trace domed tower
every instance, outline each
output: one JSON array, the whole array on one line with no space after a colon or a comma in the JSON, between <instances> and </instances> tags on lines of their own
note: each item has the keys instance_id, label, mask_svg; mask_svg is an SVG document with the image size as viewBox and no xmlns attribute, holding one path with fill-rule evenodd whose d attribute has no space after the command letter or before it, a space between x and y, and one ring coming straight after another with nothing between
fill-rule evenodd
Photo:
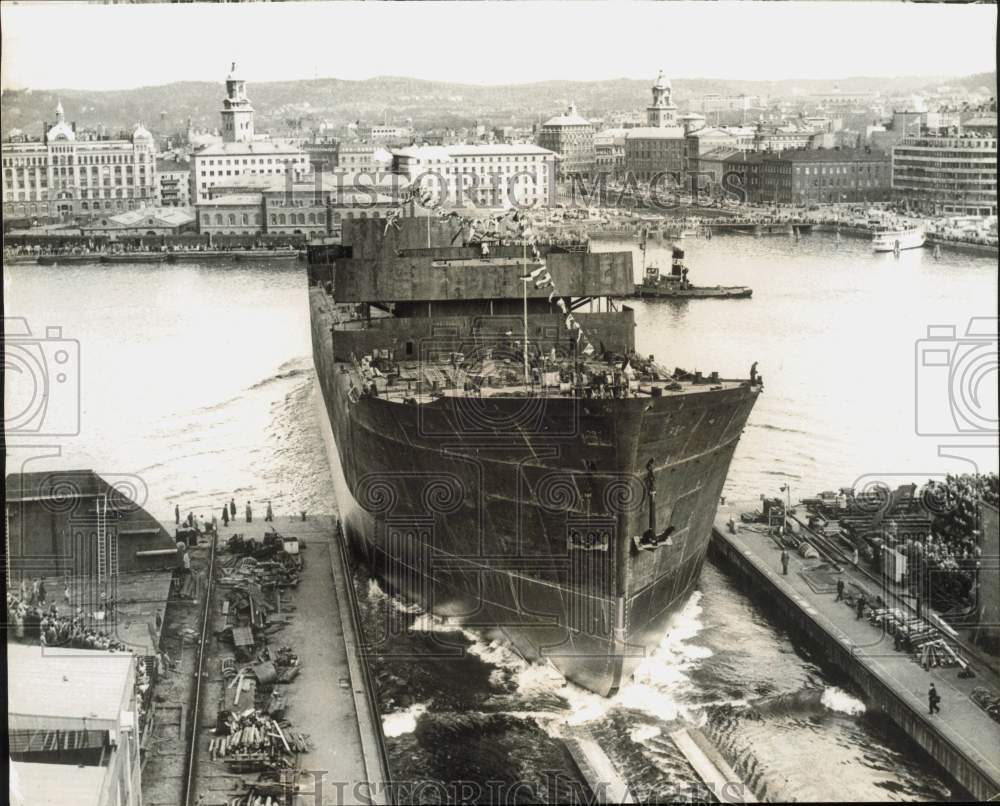
<instances>
[{"instance_id":1,"label":"domed tower","mask_svg":"<svg viewBox=\"0 0 1000 806\"><path fill-rule=\"evenodd\" d=\"M57 141L76 141L75 132L72 126L66 123L64 110L60 100L56 109L57 122L48 130L46 137L46 141L50 143Z\"/></svg>"},{"instance_id":2,"label":"domed tower","mask_svg":"<svg viewBox=\"0 0 1000 806\"><path fill-rule=\"evenodd\" d=\"M677 126L676 119L677 108L671 101L672 85L661 70L652 88L652 103L647 109L647 118L648 126L658 128Z\"/></svg>"},{"instance_id":3,"label":"domed tower","mask_svg":"<svg viewBox=\"0 0 1000 806\"><path fill-rule=\"evenodd\" d=\"M222 137L225 142L248 142L254 139L254 110L246 94L245 80L239 77L234 61L226 81L226 97L223 101L223 107L221 112L222 122Z\"/></svg>"}]
</instances>

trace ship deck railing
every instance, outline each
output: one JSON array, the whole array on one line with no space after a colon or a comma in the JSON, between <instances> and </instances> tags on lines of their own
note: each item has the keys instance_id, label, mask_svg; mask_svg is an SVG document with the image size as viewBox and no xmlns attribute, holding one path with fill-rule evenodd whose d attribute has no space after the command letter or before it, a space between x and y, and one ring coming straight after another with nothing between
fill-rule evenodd
<instances>
[{"instance_id":1,"label":"ship deck railing","mask_svg":"<svg viewBox=\"0 0 1000 806\"><path fill-rule=\"evenodd\" d=\"M541 369L525 384L521 366L513 361L499 360L490 369L458 367L445 363L408 363L389 375L362 369L360 365L341 364L352 372L359 395L372 395L371 388L375 384L374 396L392 401L425 404L444 398L478 399L531 397L536 398L620 399L668 396L738 387L748 381L712 377L678 380L670 376L641 374L627 382L619 372L619 382L615 383L613 373L606 364L583 362L590 382L573 382L554 379L560 374L558 369Z\"/></svg>"}]
</instances>

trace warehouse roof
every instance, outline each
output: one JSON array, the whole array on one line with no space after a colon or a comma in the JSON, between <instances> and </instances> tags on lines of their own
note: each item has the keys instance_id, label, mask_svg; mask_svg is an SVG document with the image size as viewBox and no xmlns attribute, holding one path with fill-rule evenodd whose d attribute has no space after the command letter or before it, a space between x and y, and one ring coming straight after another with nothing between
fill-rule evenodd
<instances>
[{"instance_id":1,"label":"warehouse roof","mask_svg":"<svg viewBox=\"0 0 1000 806\"><path fill-rule=\"evenodd\" d=\"M121 713L131 696L133 656L129 654L81 650L71 653L61 654L44 647L8 643L8 729L116 730L120 724Z\"/></svg>"},{"instance_id":2,"label":"warehouse roof","mask_svg":"<svg viewBox=\"0 0 1000 806\"><path fill-rule=\"evenodd\" d=\"M11 762L10 773L10 789L11 803L17 806L31 806L35 804L72 804L76 806L99 806L104 783L109 771L109 767L95 766L80 766L67 764Z\"/></svg>"}]
</instances>

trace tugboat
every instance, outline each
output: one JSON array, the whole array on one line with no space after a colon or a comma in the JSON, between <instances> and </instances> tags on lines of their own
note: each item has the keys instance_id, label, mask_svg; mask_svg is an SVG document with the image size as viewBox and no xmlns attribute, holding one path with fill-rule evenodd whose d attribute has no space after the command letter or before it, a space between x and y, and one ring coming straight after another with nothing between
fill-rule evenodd
<instances>
[{"instance_id":1,"label":"tugboat","mask_svg":"<svg viewBox=\"0 0 1000 806\"><path fill-rule=\"evenodd\" d=\"M693 286L688 279L688 269L683 265L684 251L674 245L672 252L672 264L670 274L661 274L656 265L645 266L643 282L635 286L635 297L644 298L676 299L699 298L721 298L734 299L751 297L752 289L745 286L726 287L722 286L704 287Z\"/></svg>"}]
</instances>

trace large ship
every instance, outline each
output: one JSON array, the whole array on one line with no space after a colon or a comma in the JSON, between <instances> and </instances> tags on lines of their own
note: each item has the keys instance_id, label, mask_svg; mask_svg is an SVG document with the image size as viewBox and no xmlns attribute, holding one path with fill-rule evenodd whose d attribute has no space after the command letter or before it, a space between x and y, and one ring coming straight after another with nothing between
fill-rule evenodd
<instances>
[{"instance_id":1,"label":"large ship","mask_svg":"<svg viewBox=\"0 0 1000 806\"><path fill-rule=\"evenodd\" d=\"M553 663L569 680L603 695L613 695L664 636L669 615L685 602L699 576L730 461L761 386L759 378L737 380L662 368L653 357L636 355L634 311L614 301L635 292L631 253L590 253L514 242L473 243L461 223L451 219L345 220L340 244L312 244L308 250L314 361L329 425L331 464L343 530L351 546L396 592L434 612L489 631L501 631L524 657ZM541 275L552 282L540 288L531 280Z\"/></svg>"}]
</instances>

